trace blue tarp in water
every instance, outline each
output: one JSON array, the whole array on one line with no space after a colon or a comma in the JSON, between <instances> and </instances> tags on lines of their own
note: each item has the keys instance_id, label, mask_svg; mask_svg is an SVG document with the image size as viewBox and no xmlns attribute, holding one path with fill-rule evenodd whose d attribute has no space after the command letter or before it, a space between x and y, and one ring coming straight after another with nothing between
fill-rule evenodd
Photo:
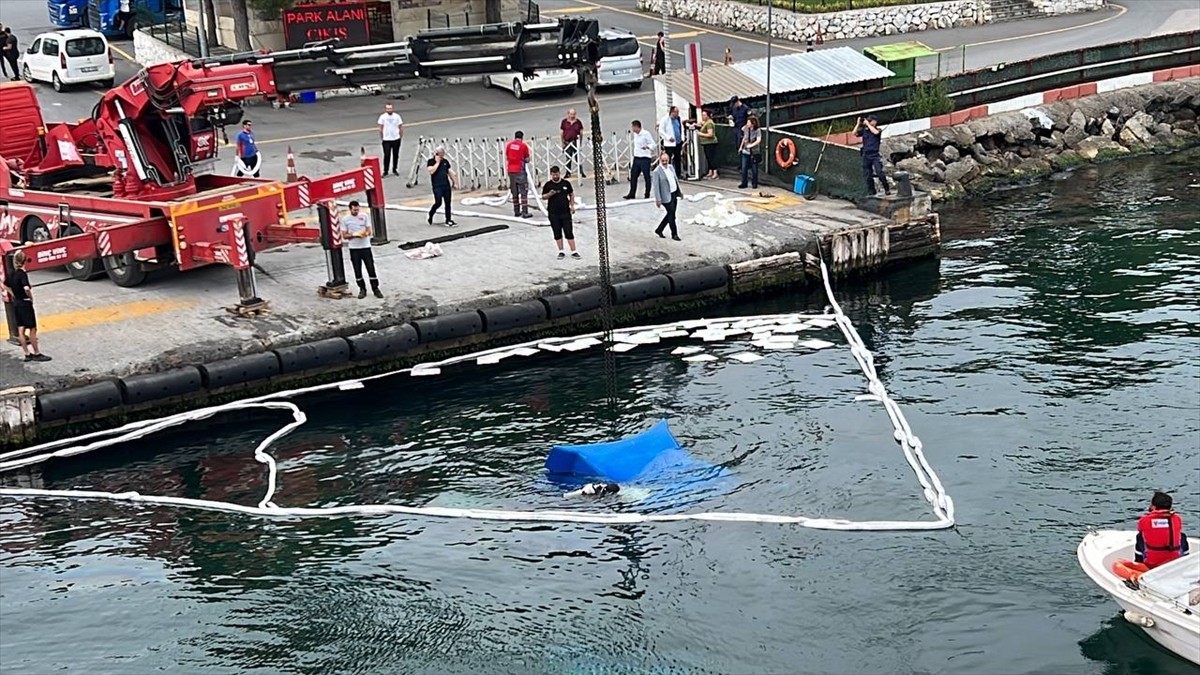
<instances>
[{"instance_id":1,"label":"blue tarp in water","mask_svg":"<svg viewBox=\"0 0 1200 675\"><path fill-rule=\"evenodd\" d=\"M555 446L546 459L546 469L551 473L603 479L619 483L628 482L640 477L650 477L660 472L664 464L674 464L691 459L671 433L665 420L661 420L648 430L633 436L613 442L579 445Z\"/></svg>"}]
</instances>

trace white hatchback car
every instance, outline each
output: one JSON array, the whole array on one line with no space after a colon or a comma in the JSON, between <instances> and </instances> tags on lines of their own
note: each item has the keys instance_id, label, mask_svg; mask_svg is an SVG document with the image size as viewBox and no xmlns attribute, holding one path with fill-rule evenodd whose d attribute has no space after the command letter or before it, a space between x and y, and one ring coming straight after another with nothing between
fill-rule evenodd
<instances>
[{"instance_id":1,"label":"white hatchback car","mask_svg":"<svg viewBox=\"0 0 1200 675\"><path fill-rule=\"evenodd\" d=\"M42 81L50 82L56 91L61 91L68 85L97 82L108 88L113 86L115 74L112 52L104 36L97 31L85 29L76 29L44 33L37 36L21 58L21 75L27 82Z\"/></svg>"},{"instance_id":2,"label":"white hatchback car","mask_svg":"<svg viewBox=\"0 0 1200 675\"><path fill-rule=\"evenodd\" d=\"M535 70L531 78L525 78L522 73L515 72L487 75L484 79L485 86L492 87L498 87L510 90L517 99L523 99L527 94L537 92L562 91L573 91L578 83L578 73L572 69L545 69Z\"/></svg>"}]
</instances>

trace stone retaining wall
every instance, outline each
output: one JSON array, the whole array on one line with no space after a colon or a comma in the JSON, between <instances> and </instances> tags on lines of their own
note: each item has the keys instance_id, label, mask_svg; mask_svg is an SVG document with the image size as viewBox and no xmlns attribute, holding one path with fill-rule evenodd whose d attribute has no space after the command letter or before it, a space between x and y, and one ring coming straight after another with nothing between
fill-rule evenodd
<instances>
[{"instance_id":1,"label":"stone retaining wall","mask_svg":"<svg viewBox=\"0 0 1200 675\"><path fill-rule=\"evenodd\" d=\"M947 1L813 14L799 13L777 8L773 10L771 26L774 37L799 42L815 41L819 35L825 40L851 39L975 25L993 21L990 0L951 0ZM668 1L671 16L728 29L767 34L767 7L726 0L638 0L637 6L642 11L661 12L662 2ZM1104 0L1031 0L1034 7L1043 14L1050 15L1095 10L1104 6Z\"/></svg>"},{"instance_id":2,"label":"stone retaining wall","mask_svg":"<svg viewBox=\"0 0 1200 675\"><path fill-rule=\"evenodd\" d=\"M136 29L133 36L134 58L141 66L149 66L178 61L192 58L192 56L181 50L173 47L153 37L144 31Z\"/></svg>"},{"instance_id":3,"label":"stone retaining wall","mask_svg":"<svg viewBox=\"0 0 1200 675\"><path fill-rule=\"evenodd\" d=\"M882 148L886 171L907 170L918 188L928 190L935 200L999 183L1044 174L1086 162L1100 161L1132 153L1169 150L1200 143L1200 77L1110 91L1022 110L991 115L962 123L884 139Z\"/></svg>"}]
</instances>

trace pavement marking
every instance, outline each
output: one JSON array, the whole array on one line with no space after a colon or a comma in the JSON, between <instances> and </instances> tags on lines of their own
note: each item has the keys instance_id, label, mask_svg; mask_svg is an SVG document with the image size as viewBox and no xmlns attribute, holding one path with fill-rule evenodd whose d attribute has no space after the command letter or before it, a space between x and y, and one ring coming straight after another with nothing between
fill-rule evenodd
<instances>
[{"instance_id":1,"label":"pavement marking","mask_svg":"<svg viewBox=\"0 0 1200 675\"><path fill-rule=\"evenodd\" d=\"M640 44L650 47L655 47L654 42L657 36L654 36L650 38L638 38ZM724 62L702 57L702 61L716 65L723 65ZM687 58L684 52L674 49L668 49L667 51L673 54Z\"/></svg>"},{"instance_id":2,"label":"pavement marking","mask_svg":"<svg viewBox=\"0 0 1200 675\"><path fill-rule=\"evenodd\" d=\"M591 7L586 7L581 6L577 7L572 7L557 9L542 10L542 13L552 14L581 13L594 11L599 8L593 6Z\"/></svg>"},{"instance_id":3,"label":"pavement marking","mask_svg":"<svg viewBox=\"0 0 1200 675\"><path fill-rule=\"evenodd\" d=\"M112 50L119 55L128 61L136 63L135 58L131 55L119 47L110 43L109 45Z\"/></svg>"},{"instance_id":4,"label":"pavement marking","mask_svg":"<svg viewBox=\"0 0 1200 675\"><path fill-rule=\"evenodd\" d=\"M185 300L142 300L132 302L65 312L38 317L38 325L39 333L45 333L86 327L129 320L180 309L186 309L195 305L195 301Z\"/></svg>"},{"instance_id":5,"label":"pavement marking","mask_svg":"<svg viewBox=\"0 0 1200 675\"><path fill-rule=\"evenodd\" d=\"M935 51L942 52L958 50L965 48L974 47L1040 37L1071 31L1098 25L1117 19L1128 11L1127 7L1114 3L1108 3L1112 6L1117 8L1118 12L1112 16L1083 24L1046 31L977 42L937 49Z\"/></svg>"},{"instance_id":6,"label":"pavement marking","mask_svg":"<svg viewBox=\"0 0 1200 675\"><path fill-rule=\"evenodd\" d=\"M686 23L676 20L668 20L667 24L695 30L704 30L710 34L763 46L767 45L766 41L750 38L745 36L716 29L712 27ZM578 0L583 4L617 13L629 15L648 20L656 20L661 16L651 13L645 13L613 7L585 0ZM803 48L790 46L773 41L773 48L796 52L805 52Z\"/></svg>"},{"instance_id":7,"label":"pavement marking","mask_svg":"<svg viewBox=\"0 0 1200 675\"><path fill-rule=\"evenodd\" d=\"M452 117L425 120L404 124L406 128L480 119L508 114L530 112L559 107L571 107L571 103L557 102L504 110L499 110ZM258 141L258 145L274 144L366 133L378 133L378 127L327 132L291 137ZM603 102L611 101L638 96L643 96L652 93L647 91L639 91L635 93L618 94L606 97Z\"/></svg>"},{"instance_id":8,"label":"pavement marking","mask_svg":"<svg viewBox=\"0 0 1200 675\"><path fill-rule=\"evenodd\" d=\"M671 33L669 37L673 40L678 39L682 39L695 37L709 33L709 30L694 30L692 31L686 31L678 33ZM656 40L657 34L653 35L636 37L639 41L652 40Z\"/></svg>"}]
</instances>

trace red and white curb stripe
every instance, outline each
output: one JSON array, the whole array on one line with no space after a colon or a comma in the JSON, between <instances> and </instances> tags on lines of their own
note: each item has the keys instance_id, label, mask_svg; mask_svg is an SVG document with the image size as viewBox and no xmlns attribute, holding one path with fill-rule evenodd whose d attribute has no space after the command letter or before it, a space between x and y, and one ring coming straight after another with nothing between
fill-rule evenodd
<instances>
[{"instance_id":1,"label":"red and white curb stripe","mask_svg":"<svg viewBox=\"0 0 1200 675\"><path fill-rule=\"evenodd\" d=\"M300 183L297 187L301 207L307 207L311 205L309 191L309 187L307 183Z\"/></svg>"},{"instance_id":2,"label":"red and white curb stripe","mask_svg":"<svg viewBox=\"0 0 1200 675\"><path fill-rule=\"evenodd\" d=\"M887 124L882 130L884 138L892 137L961 124L976 119L1005 112L1021 111L1057 102L1154 83L1200 77L1200 64L1150 72L1132 74L1064 88L1060 88L957 111L943 115ZM851 131L826 137L829 142L845 145L857 145L861 142Z\"/></svg>"},{"instance_id":3,"label":"red and white curb stripe","mask_svg":"<svg viewBox=\"0 0 1200 675\"><path fill-rule=\"evenodd\" d=\"M112 249L110 235L107 231L102 230L97 233L97 239L98 249L101 256L108 256L112 254Z\"/></svg>"}]
</instances>

